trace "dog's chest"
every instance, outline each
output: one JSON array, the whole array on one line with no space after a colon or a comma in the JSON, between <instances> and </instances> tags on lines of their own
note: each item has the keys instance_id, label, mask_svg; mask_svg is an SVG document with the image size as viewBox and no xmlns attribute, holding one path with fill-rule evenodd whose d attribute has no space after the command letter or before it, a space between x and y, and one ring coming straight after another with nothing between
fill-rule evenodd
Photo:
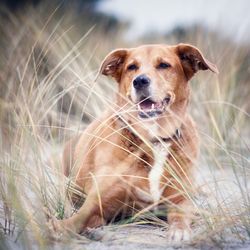
<instances>
[{"instance_id":1,"label":"dog's chest","mask_svg":"<svg viewBox=\"0 0 250 250\"><path fill-rule=\"evenodd\" d=\"M149 203L156 203L160 200L163 190L165 186L161 183L163 178L164 168L167 156L168 156L168 149L170 146L170 144L161 145L163 144L159 143L158 143L153 146L154 162L149 172L148 177L148 187L146 187L142 189L140 188L136 188L136 193L138 198L142 201ZM162 181L167 183L167 180Z\"/></svg>"}]
</instances>

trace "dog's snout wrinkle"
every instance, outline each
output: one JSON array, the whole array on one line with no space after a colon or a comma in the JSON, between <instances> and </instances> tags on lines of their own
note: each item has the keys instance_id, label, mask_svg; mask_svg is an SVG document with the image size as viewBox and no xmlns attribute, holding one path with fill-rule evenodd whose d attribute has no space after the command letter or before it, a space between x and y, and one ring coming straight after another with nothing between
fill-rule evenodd
<instances>
[{"instance_id":1,"label":"dog's snout wrinkle","mask_svg":"<svg viewBox=\"0 0 250 250\"><path fill-rule=\"evenodd\" d=\"M166 105L169 105L173 103L175 99L175 95L172 91L168 91L166 96L163 101Z\"/></svg>"}]
</instances>

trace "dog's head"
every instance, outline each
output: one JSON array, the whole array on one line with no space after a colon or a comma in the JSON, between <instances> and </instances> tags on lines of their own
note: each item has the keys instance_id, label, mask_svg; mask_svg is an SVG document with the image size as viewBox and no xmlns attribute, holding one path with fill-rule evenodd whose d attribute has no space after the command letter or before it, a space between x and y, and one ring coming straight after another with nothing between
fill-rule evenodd
<instances>
[{"instance_id":1,"label":"dog's head","mask_svg":"<svg viewBox=\"0 0 250 250\"><path fill-rule=\"evenodd\" d=\"M110 53L104 60L99 71L104 75L113 77L119 84L119 93L123 97L118 99L121 105L124 105L124 101L129 99L137 108L137 116L141 119L158 118L164 115L169 108L173 109L180 109L181 105L186 106L189 98L189 89L188 82L198 70L210 70L214 72L218 72L216 66L207 60L197 48L187 44L180 44L175 46L159 45L146 45L130 49L118 49Z\"/></svg>"}]
</instances>

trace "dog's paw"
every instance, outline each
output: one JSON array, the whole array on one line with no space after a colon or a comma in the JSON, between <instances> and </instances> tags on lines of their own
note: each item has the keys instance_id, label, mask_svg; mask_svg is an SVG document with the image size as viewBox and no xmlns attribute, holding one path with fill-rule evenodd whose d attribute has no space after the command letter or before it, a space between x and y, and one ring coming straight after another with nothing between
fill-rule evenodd
<instances>
[{"instance_id":1,"label":"dog's paw","mask_svg":"<svg viewBox=\"0 0 250 250\"><path fill-rule=\"evenodd\" d=\"M63 221L61 221L53 217L52 217L48 220L47 224L49 237L54 240L61 240L65 234L66 233L65 228Z\"/></svg>"},{"instance_id":2,"label":"dog's paw","mask_svg":"<svg viewBox=\"0 0 250 250\"><path fill-rule=\"evenodd\" d=\"M68 234L69 229L72 229L67 221L68 220L59 220L52 215L51 214L47 209L44 209L45 214L47 218L47 223L46 223L48 231L48 237L54 240L59 240L63 238L64 238L64 236Z\"/></svg>"},{"instance_id":3,"label":"dog's paw","mask_svg":"<svg viewBox=\"0 0 250 250\"><path fill-rule=\"evenodd\" d=\"M168 240L173 243L189 242L191 240L192 232L190 228L181 228L177 226L173 225L172 224L168 230L167 235Z\"/></svg>"},{"instance_id":4,"label":"dog's paw","mask_svg":"<svg viewBox=\"0 0 250 250\"><path fill-rule=\"evenodd\" d=\"M49 238L55 238L52 236L54 236L56 232L59 227L57 225L57 220L51 213L47 207L44 207L43 210L44 214L46 218L46 221L47 231Z\"/></svg>"}]
</instances>

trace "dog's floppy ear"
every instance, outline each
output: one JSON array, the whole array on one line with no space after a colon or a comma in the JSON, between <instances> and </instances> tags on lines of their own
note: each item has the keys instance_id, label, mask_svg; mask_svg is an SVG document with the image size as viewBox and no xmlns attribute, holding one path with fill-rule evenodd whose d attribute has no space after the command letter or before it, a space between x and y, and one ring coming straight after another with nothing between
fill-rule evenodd
<instances>
[{"instance_id":1,"label":"dog's floppy ear","mask_svg":"<svg viewBox=\"0 0 250 250\"><path fill-rule=\"evenodd\" d=\"M127 49L117 49L113 51L106 56L102 63L98 74L102 74L107 76L111 76L116 79L117 82L121 81L120 80L122 70L122 66L126 58L128 52Z\"/></svg>"},{"instance_id":2,"label":"dog's floppy ear","mask_svg":"<svg viewBox=\"0 0 250 250\"><path fill-rule=\"evenodd\" d=\"M218 74L219 72L216 66L205 58L200 51L200 50L195 47L188 44L184 44L182 43L175 46L175 48L176 52L179 57L185 74L187 78L187 80L191 79L194 74L199 70L210 70L213 72Z\"/></svg>"}]
</instances>

